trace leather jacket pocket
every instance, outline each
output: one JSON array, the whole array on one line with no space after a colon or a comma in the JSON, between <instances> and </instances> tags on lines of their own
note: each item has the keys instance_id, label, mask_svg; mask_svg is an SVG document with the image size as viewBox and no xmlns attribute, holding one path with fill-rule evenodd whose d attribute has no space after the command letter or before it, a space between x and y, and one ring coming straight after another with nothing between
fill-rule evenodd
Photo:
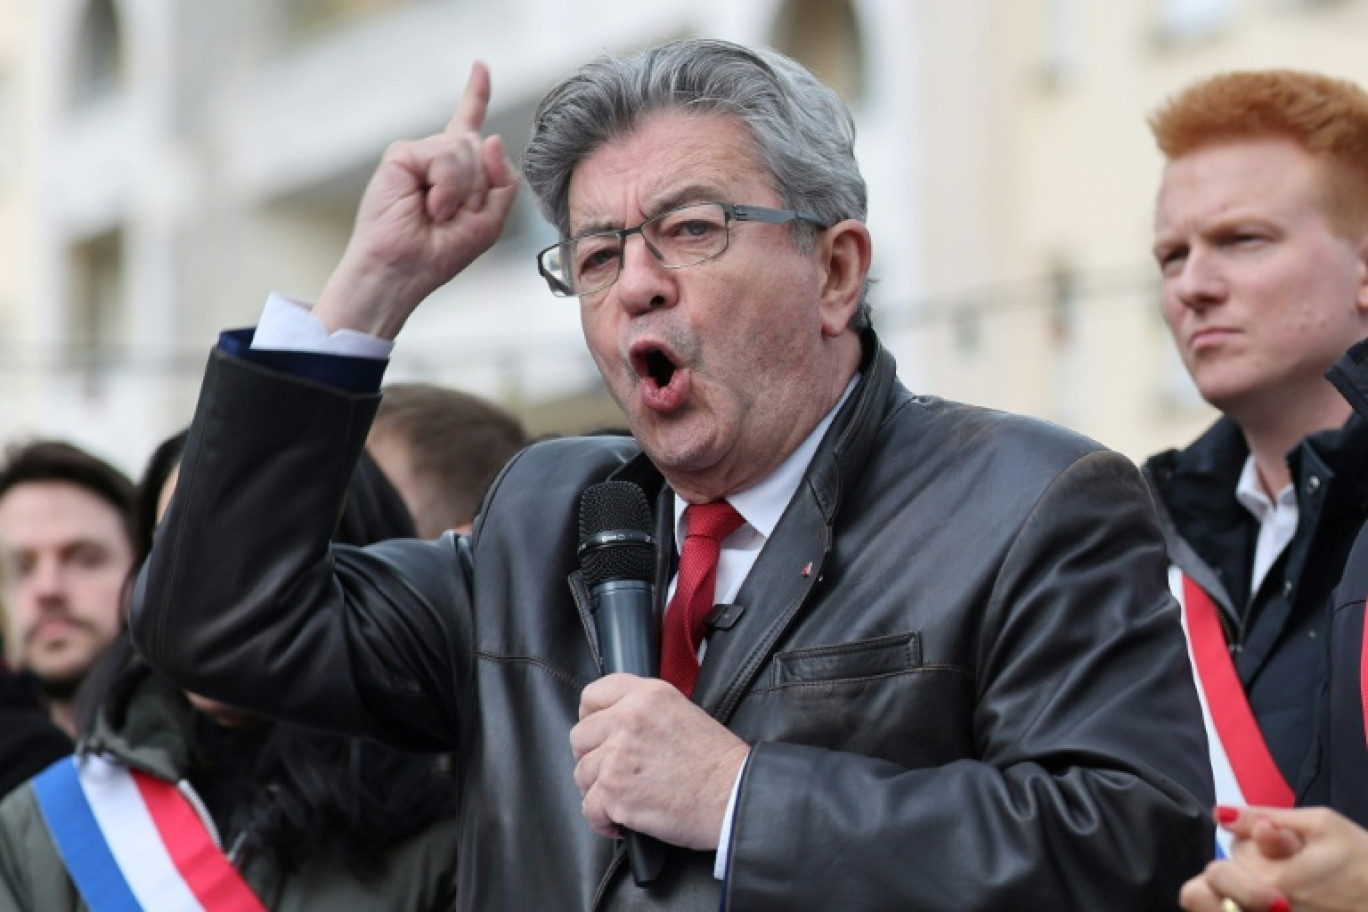
<instances>
[{"instance_id":1,"label":"leather jacket pocket","mask_svg":"<svg viewBox=\"0 0 1368 912\"><path fill-rule=\"evenodd\" d=\"M920 635L910 632L827 646L812 647L775 654L773 663L772 686L776 688L796 685L867 679L902 673L918 668L922 664Z\"/></svg>"},{"instance_id":2,"label":"leather jacket pocket","mask_svg":"<svg viewBox=\"0 0 1368 912\"><path fill-rule=\"evenodd\" d=\"M732 719L733 729L748 741L777 741L814 746L883 759L910 768L933 766L974 755L973 731L969 722L974 712L973 676L964 669L944 664L928 665L924 659L922 632L906 632L823 646L804 647L774 654L762 683L747 696Z\"/></svg>"}]
</instances>

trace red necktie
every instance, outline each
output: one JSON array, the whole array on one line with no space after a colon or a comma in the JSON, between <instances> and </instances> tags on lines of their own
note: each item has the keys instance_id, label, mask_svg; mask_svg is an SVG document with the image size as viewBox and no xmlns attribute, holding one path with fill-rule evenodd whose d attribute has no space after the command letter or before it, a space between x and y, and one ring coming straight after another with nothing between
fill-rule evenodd
<instances>
[{"instance_id":1,"label":"red necktie","mask_svg":"<svg viewBox=\"0 0 1368 912\"><path fill-rule=\"evenodd\" d=\"M705 621L714 606L715 585L721 541L745 523L742 517L725 501L688 506L685 511L687 531L680 559L676 589L665 613L660 677L672 683L686 696L690 697L699 672L698 651L704 635Z\"/></svg>"}]
</instances>

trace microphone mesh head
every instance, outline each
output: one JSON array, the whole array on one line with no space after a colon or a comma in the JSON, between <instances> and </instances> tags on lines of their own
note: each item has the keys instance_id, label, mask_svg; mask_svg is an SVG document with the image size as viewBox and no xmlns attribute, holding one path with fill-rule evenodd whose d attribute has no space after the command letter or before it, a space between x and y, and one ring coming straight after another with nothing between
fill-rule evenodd
<instances>
[{"instance_id":1,"label":"microphone mesh head","mask_svg":"<svg viewBox=\"0 0 1368 912\"><path fill-rule=\"evenodd\" d=\"M581 546L600 533L618 531L651 534L653 530L653 518L643 490L635 483L623 481L607 481L590 486L580 497L579 532ZM592 587L608 580L623 580L654 581L657 548L649 542L597 543L580 553L581 567L586 585Z\"/></svg>"}]
</instances>

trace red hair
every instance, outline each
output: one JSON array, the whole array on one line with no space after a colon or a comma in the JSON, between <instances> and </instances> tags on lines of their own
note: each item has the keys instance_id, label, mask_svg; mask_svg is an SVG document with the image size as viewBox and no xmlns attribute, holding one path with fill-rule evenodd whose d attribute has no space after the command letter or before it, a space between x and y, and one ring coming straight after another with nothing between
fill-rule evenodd
<instances>
[{"instance_id":1,"label":"red hair","mask_svg":"<svg viewBox=\"0 0 1368 912\"><path fill-rule=\"evenodd\" d=\"M1331 215L1342 228L1356 229L1368 225L1368 94L1351 82L1310 73L1287 70L1229 72L1194 83L1170 99L1150 116L1148 123L1161 150L1169 161L1206 147L1245 139L1286 138L1328 165L1327 203Z\"/></svg>"}]
</instances>

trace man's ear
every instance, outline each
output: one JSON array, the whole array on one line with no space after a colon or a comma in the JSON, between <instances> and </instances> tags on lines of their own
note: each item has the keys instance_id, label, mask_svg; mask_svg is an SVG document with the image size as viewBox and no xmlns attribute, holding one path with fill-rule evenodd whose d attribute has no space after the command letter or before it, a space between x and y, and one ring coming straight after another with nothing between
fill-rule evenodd
<instances>
[{"instance_id":1,"label":"man's ear","mask_svg":"<svg viewBox=\"0 0 1368 912\"><path fill-rule=\"evenodd\" d=\"M823 333L835 338L845 331L859 303L871 262L872 248L870 235L864 223L854 219L846 219L818 234L819 251L824 272L821 299Z\"/></svg>"}]
</instances>

